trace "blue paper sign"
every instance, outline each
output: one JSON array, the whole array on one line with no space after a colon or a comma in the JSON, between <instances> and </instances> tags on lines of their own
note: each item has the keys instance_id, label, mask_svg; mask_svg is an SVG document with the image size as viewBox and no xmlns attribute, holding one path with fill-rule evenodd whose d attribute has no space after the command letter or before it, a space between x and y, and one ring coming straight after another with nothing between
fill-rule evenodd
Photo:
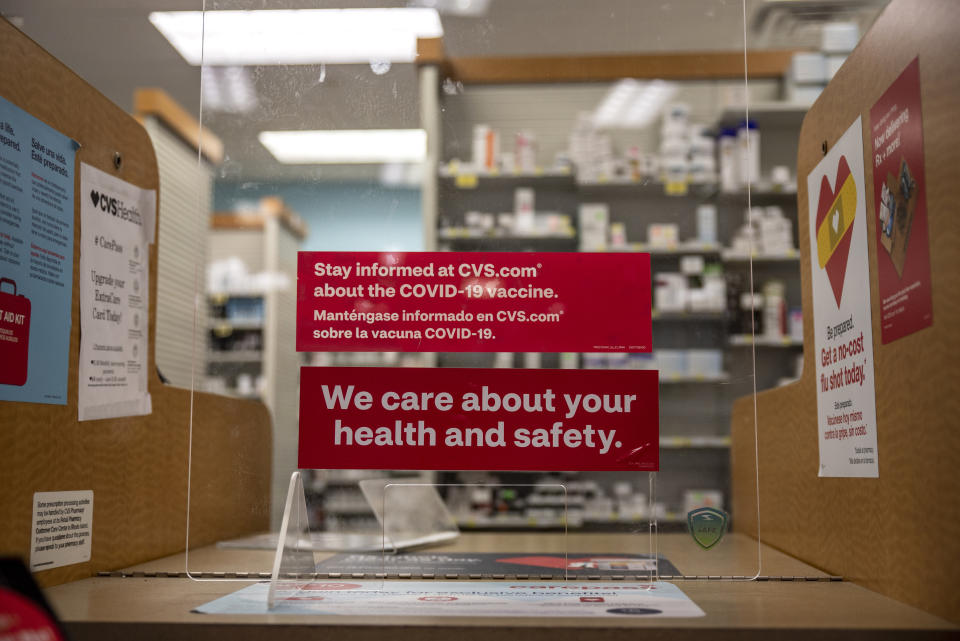
<instances>
[{"instance_id":1,"label":"blue paper sign","mask_svg":"<svg viewBox=\"0 0 960 641\"><path fill-rule=\"evenodd\" d=\"M0 401L20 401L66 405L67 397L73 279L75 142L4 99L0 97Z\"/></svg>"}]
</instances>

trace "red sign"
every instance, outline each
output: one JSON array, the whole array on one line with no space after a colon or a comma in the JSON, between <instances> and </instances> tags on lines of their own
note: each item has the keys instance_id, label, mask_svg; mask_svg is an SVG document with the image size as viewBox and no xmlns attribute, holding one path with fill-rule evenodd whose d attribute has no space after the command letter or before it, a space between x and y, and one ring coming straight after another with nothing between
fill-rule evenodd
<instances>
[{"instance_id":1,"label":"red sign","mask_svg":"<svg viewBox=\"0 0 960 641\"><path fill-rule=\"evenodd\" d=\"M881 306L881 341L886 344L932 325L932 300L926 199L920 88L919 59L915 58L870 110L870 135L873 145L873 172L879 293Z\"/></svg>"},{"instance_id":2,"label":"red sign","mask_svg":"<svg viewBox=\"0 0 960 641\"><path fill-rule=\"evenodd\" d=\"M17 295L16 282L7 278L0 278L0 287L8 283L12 288L12 293L0 291L0 360L4 363L0 370L0 384L23 386L27 380L31 304L30 300L22 295Z\"/></svg>"},{"instance_id":3,"label":"red sign","mask_svg":"<svg viewBox=\"0 0 960 641\"><path fill-rule=\"evenodd\" d=\"M649 254L452 252L379 253L375 252L301 252L298 257L297 351L359 351L550 352L573 351L650 352L652 344Z\"/></svg>"},{"instance_id":4,"label":"red sign","mask_svg":"<svg viewBox=\"0 0 960 641\"><path fill-rule=\"evenodd\" d=\"M321 469L657 471L659 460L658 375L657 371L552 370L420 368L305 367L301 369L299 468Z\"/></svg>"}]
</instances>

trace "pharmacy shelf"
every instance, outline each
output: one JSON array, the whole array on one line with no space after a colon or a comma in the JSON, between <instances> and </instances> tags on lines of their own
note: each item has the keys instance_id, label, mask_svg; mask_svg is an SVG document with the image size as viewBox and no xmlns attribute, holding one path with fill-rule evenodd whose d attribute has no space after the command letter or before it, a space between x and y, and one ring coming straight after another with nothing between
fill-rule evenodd
<instances>
[{"instance_id":1,"label":"pharmacy shelf","mask_svg":"<svg viewBox=\"0 0 960 641\"><path fill-rule=\"evenodd\" d=\"M612 513L608 515L584 515L583 522L589 524L647 524L650 520L649 516L625 515L620 515L616 513ZM686 517L678 513L669 512L665 515L656 519L657 524L665 524L682 523L686 522Z\"/></svg>"},{"instance_id":2,"label":"pharmacy shelf","mask_svg":"<svg viewBox=\"0 0 960 641\"><path fill-rule=\"evenodd\" d=\"M749 110L749 119L755 122L761 131L765 128L792 128L799 129L810 105L793 103L784 101L765 101L745 105L741 104L728 106L724 108L718 121L718 126L722 128L735 128L744 120L747 109Z\"/></svg>"},{"instance_id":3,"label":"pharmacy shelf","mask_svg":"<svg viewBox=\"0 0 960 641\"><path fill-rule=\"evenodd\" d=\"M734 192L722 192L716 182L698 183L687 182L678 194L671 191L675 186L669 186L661 180L647 177L601 177L589 180L579 178L574 170L566 169L549 169L532 172L475 172L467 170L453 170L442 166L438 176L445 181L451 181L457 189L470 190L481 188L483 184L494 184L506 186L522 186L521 183L533 185L575 188L584 195L625 192L639 196L656 196L689 197L699 199L717 198L727 201L746 201L748 192L745 188ZM797 192L794 183L785 189L767 182L761 182L751 186L750 196L756 198L795 197Z\"/></svg>"},{"instance_id":4,"label":"pharmacy shelf","mask_svg":"<svg viewBox=\"0 0 960 641\"><path fill-rule=\"evenodd\" d=\"M567 519L559 518L531 517L520 514L501 513L493 516L482 515L456 516L457 525L465 529L484 529L488 528L505 529L554 529L568 527L574 528L582 526L584 520L581 515L573 514L568 514Z\"/></svg>"},{"instance_id":5,"label":"pharmacy shelf","mask_svg":"<svg viewBox=\"0 0 960 641\"><path fill-rule=\"evenodd\" d=\"M754 262L791 262L798 261L800 257L799 250L793 249L784 253L737 252L732 250L724 250L721 254L721 259L726 262L746 262L751 260Z\"/></svg>"},{"instance_id":6,"label":"pharmacy shelf","mask_svg":"<svg viewBox=\"0 0 960 641\"><path fill-rule=\"evenodd\" d=\"M550 234L537 234L521 235L508 233L501 230L485 230L463 227L447 227L439 229L439 239L444 240L473 240L478 239L487 240L510 241L567 240L576 239L576 233L572 230Z\"/></svg>"},{"instance_id":7,"label":"pharmacy shelf","mask_svg":"<svg viewBox=\"0 0 960 641\"><path fill-rule=\"evenodd\" d=\"M731 438L728 436L675 436L671 437L660 437L660 449L709 449L714 448L718 449L729 448L731 444Z\"/></svg>"},{"instance_id":8,"label":"pharmacy shelf","mask_svg":"<svg viewBox=\"0 0 960 641\"><path fill-rule=\"evenodd\" d=\"M592 196L601 197L606 194L628 194L640 197L649 197L694 198L699 200L708 199L716 195L718 187L716 182L704 183L684 183L668 184L656 179L648 178L616 177L601 177L593 180L577 180L576 185L578 190L585 196Z\"/></svg>"},{"instance_id":9,"label":"pharmacy shelf","mask_svg":"<svg viewBox=\"0 0 960 641\"><path fill-rule=\"evenodd\" d=\"M797 195L796 185L792 184L786 189L777 187L770 184L761 183L751 186L749 195L751 199L762 199L766 200L782 198L787 198L794 199ZM718 191L716 200L726 202L746 202L748 195L746 188L731 192Z\"/></svg>"},{"instance_id":10,"label":"pharmacy shelf","mask_svg":"<svg viewBox=\"0 0 960 641\"><path fill-rule=\"evenodd\" d=\"M717 245L678 242L669 246L652 246L644 241L596 249L581 247L584 252L649 253L652 272L677 272L683 256L702 256L707 263L721 263L723 271L735 278L743 275L751 260L757 265L758 293L767 278L784 281L788 301L799 288L799 254L795 251L774 255L730 252L730 245L749 199L746 188L722 193L719 184L668 184L658 175L633 178L628 171L598 176L598 172L575 168L561 176L521 176L476 174L459 177L451 163L439 170L438 218L475 209L511 209L510 190L519 187L534 187L539 207L574 210L582 203L606 203L610 222L623 222L630 240L647 239L643 232L648 225L676 218L684 240L695 238L696 206L704 202L717 205ZM695 346L719 349L728 369L747 352L738 346L759 344L757 371L763 386L800 353L801 343L785 339L770 340L765 337L728 336L732 311L687 311L651 313L659 347L686 348L691 334L697 339ZM728 460L730 447L729 436L711 436L664 436L660 442L663 457L682 460L682 465L699 466L688 474L665 476L657 495L670 499L656 508L661 529L682 530L687 516L680 512L682 490L694 487L718 489L729 495ZM710 404L703 413L676 427L688 434L713 434L727 430L711 421L715 412L722 412L733 397L742 393L741 385L727 384L742 377L724 373L715 377L670 377L662 380L661 395L668 396L664 420L677 419L689 403ZM760 178L750 185L749 201L752 206L779 206L796 230L796 178L775 186L771 178L773 164L792 164L786 149L784 154L763 154ZM764 141L766 130L771 130L769 147L795 140L808 106L781 102L751 103L749 118L757 123ZM524 249L544 250L559 247L560 241L543 239L505 240L496 238L454 239L439 229L440 247L457 250ZM645 529L651 510L641 518L629 510L623 515L599 505L590 516L583 514L583 523L597 531L608 529ZM562 527L562 520L532 524L521 514L508 517L473 519L464 526L493 529ZM733 105L723 113L721 124L735 128L744 117L744 107ZM609 478L583 475L598 482L609 495ZM642 364L644 359L611 360L605 370L617 363ZM577 250L579 243L572 243L562 251ZM462 219L450 218L449 222L461 225ZM584 355L579 356L581 365L589 359Z\"/></svg>"},{"instance_id":11,"label":"pharmacy shelf","mask_svg":"<svg viewBox=\"0 0 960 641\"><path fill-rule=\"evenodd\" d=\"M370 471L366 470L344 469L346 470L325 470L314 473L317 478L329 484L356 485L362 480L372 478Z\"/></svg>"},{"instance_id":12,"label":"pharmacy shelf","mask_svg":"<svg viewBox=\"0 0 960 641\"><path fill-rule=\"evenodd\" d=\"M542 169L531 172L512 171L508 172L475 172L464 169L457 170L442 166L439 172L439 178L446 183L452 183L453 187L462 190L471 190L494 185L507 188L525 186L536 186L574 190L574 179L572 171L568 169Z\"/></svg>"},{"instance_id":13,"label":"pharmacy shelf","mask_svg":"<svg viewBox=\"0 0 960 641\"><path fill-rule=\"evenodd\" d=\"M659 380L660 384L686 384L717 383L725 383L730 381L730 374L723 373L714 375L675 375L661 376Z\"/></svg>"},{"instance_id":14,"label":"pharmacy shelf","mask_svg":"<svg viewBox=\"0 0 960 641\"><path fill-rule=\"evenodd\" d=\"M673 322L681 321L702 322L723 322L727 320L727 314L726 310L718 311L688 311L662 312L657 310L653 310L651 315L652 321Z\"/></svg>"},{"instance_id":15,"label":"pharmacy shelf","mask_svg":"<svg viewBox=\"0 0 960 641\"><path fill-rule=\"evenodd\" d=\"M664 193L666 188L662 181L648 177L635 177L601 176L595 179L577 179L576 183L579 188L586 189L618 188L625 187L633 188L639 190L650 190L652 194Z\"/></svg>"},{"instance_id":16,"label":"pharmacy shelf","mask_svg":"<svg viewBox=\"0 0 960 641\"><path fill-rule=\"evenodd\" d=\"M574 172L569 168L537 168L533 171L523 171L517 170L506 172L497 170L491 171L477 171L465 166L456 167L449 163L440 167L438 172L440 177L444 178L475 177L479 179L510 179L517 178L521 179L534 178L573 178Z\"/></svg>"},{"instance_id":17,"label":"pharmacy shelf","mask_svg":"<svg viewBox=\"0 0 960 641\"><path fill-rule=\"evenodd\" d=\"M704 384L726 383L730 381L730 376L726 373L714 375L669 375L665 376L661 375L658 382L663 385ZM605 367L603 368L586 367L585 369L610 369ZM626 367L621 369L639 369Z\"/></svg>"},{"instance_id":18,"label":"pharmacy shelf","mask_svg":"<svg viewBox=\"0 0 960 641\"><path fill-rule=\"evenodd\" d=\"M315 470L307 488L311 491L317 492L326 490L333 496L332 490L337 490L341 493L354 494L358 491L358 485L360 481L373 478L378 475L368 470L344 469L346 470ZM387 475L382 478L386 479L401 479L407 482L430 483L433 479L433 473L424 472L415 476L404 473L398 476ZM347 503L347 499L332 499L334 507L342 503ZM355 501L358 505L364 507L368 513L370 509L365 501Z\"/></svg>"},{"instance_id":19,"label":"pharmacy shelf","mask_svg":"<svg viewBox=\"0 0 960 641\"><path fill-rule=\"evenodd\" d=\"M527 497L526 503L528 507L545 508L554 508L561 509L579 508L583 507L585 500L583 496L569 494L564 494L541 496L534 494ZM569 487L568 492L573 492Z\"/></svg>"},{"instance_id":20,"label":"pharmacy shelf","mask_svg":"<svg viewBox=\"0 0 960 641\"><path fill-rule=\"evenodd\" d=\"M674 245L662 246L655 246L644 243L629 243L623 246L609 246L603 250L597 250L613 253L619 252L638 253L649 253L652 257L661 256L674 256L695 254L704 255L719 255L724 250L718 245L698 243L682 243Z\"/></svg>"},{"instance_id":21,"label":"pharmacy shelf","mask_svg":"<svg viewBox=\"0 0 960 641\"><path fill-rule=\"evenodd\" d=\"M731 335L728 343L732 346L747 346L754 345L766 347L788 348L791 347L802 347L803 341L788 336L778 337L769 337L761 335L756 337L747 334L745 335Z\"/></svg>"},{"instance_id":22,"label":"pharmacy shelf","mask_svg":"<svg viewBox=\"0 0 960 641\"><path fill-rule=\"evenodd\" d=\"M577 239L566 237L551 237L535 236L533 237L489 237L440 239L442 244L452 249L496 252L501 251L556 251L571 252L577 250Z\"/></svg>"},{"instance_id":23,"label":"pharmacy shelf","mask_svg":"<svg viewBox=\"0 0 960 641\"><path fill-rule=\"evenodd\" d=\"M219 300L224 301L230 298L259 298L265 296L266 292L262 289L230 289L228 290L216 290L207 292L207 297L211 300L215 302Z\"/></svg>"},{"instance_id":24,"label":"pharmacy shelf","mask_svg":"<svg viewBox=\"0 0 960 641\"><path fill-rule=\"evenodd\" d=\"M224 350L220 351L216 350L209 350L207 353L207 361L210 363L237 363L258 362L263 359L263 352L260 350L238 350L232 351Z\"/></svg>"},{"instance_id":25,"label":"pharmacy shelf","mask_svg":"<svg viewBox=\"0 0 960 641\"><path fill-rule=\"evenodd\" d=\"M613 511L612 513L603 515L599 514L594 514L584 515L583 520L585 524L644 524L648 523L648 518L643 515L621 515Z\"/></svg>"},{"instance_id":26,"label":"pharmacy shelf","mask_svg":"<svg viewBox=\"0 0 960 641\"><path fill-rule=\"evenodd\" d=\"M263 320L241 320L219 319L211 319L211 325L210 329L216 332L222 332L246 330L260 330L264 328L264 324Z\"/></svg>"},{"instance_id":27,"label":"pharmacy shelf","mask_svg":"<svg viewBox=\"0 0 960 641\"><path fill-rule=\"evenodd\" d=\"M476 189L480 182L487 181L507 182L511 181L558 182L575 184L579 190L628 189L651 195L669 195L667 184L657 179L646 177L601 176L595 179L581 179L574 170L567 168L539 169L532 172L508 171L483 171L479 172L466 168L452 168L448 165L440 167L438 174L441 179L452 180L459 189ZM688 195L710 195L716 193L718 183L687 183Z\"/></svg>"},{"instance_id":28,"label":"pharmacy shelf","mask_svg":"<svg viewBox=\"0 0 960 641\"><path fill-rule=\"evenodd\" d=\"M439 177L443 180L453 182L455 187L465 190L479 189L482 183L510 186L514 183L527 183L538 185L567 186L574 187L585 195L627 191L638 196L672 196L705 199L714 197L718 199L741 201L748 199L746 188L733 192L722 192L717 182L697 183L685 182L685 192L671 193L673 186L669 186L661 180L648 177L612 177L604 176L594 179L580 179L573 169L543 169L532 172L475 172L463 169L454 170L444 166L439 171ZM751 186L750 196L758 198L785 197L795 197L797 193L795 183L785 189L767 182L760 182Z\"/></svg>"}]
</instances>

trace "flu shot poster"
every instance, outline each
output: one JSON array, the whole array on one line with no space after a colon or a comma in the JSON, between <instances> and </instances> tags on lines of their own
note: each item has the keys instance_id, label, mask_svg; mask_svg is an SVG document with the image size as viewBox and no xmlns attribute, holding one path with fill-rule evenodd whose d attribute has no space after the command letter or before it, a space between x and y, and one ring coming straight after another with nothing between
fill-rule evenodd
<instances>
[{"instance_id":1,"label":"flu shot poster","mask_svg":"<svg viewBox=\"0 0 960 641\"><path fill-rule=\"evenodd\" d=\"M863 151L862 123L859 116L807 177L813 299L819 450L819 477L875 477L879 476L872 326Z\"/></svg>"}]
</instances>

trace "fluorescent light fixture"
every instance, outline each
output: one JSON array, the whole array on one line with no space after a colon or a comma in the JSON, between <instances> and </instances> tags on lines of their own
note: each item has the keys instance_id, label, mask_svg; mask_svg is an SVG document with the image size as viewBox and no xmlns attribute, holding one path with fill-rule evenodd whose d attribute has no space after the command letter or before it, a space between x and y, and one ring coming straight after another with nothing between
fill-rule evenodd
<instances>
[{"instance_id":1,"label":"fluorescent light fixture","mask_svg":"<svg viewBox=\"0 0 960 641\"><path fill-rule=\"evenodd\" d=\"M407 6L436 8L441 14L453 15L465 17L477 17L485 14L489 8L490 0L410 0Z\"/></svg>"},{"instance_id":2,"label":"fluorescent light fixture","mask_svg":"<svg viewBox=\"0 0 960 641\"><path fill-rule=\"evenodd\" d=\"M259 134L258 139L274 156L279 162L287 164L348 164L402 162L422 162L426 154L426 132L420 128L399 130L325 130L303 131L264 131Z\"/></svg>"},{"instance_id":3,"label":"fluorescent light fixture","mask_svg":"<svg viewBox=\"0 0 960 641\"><path fill-rule=\"evenodd\" d=\"M247 113L256 108L258 102L251 75L246 67L205 67L201 75L201 93L204 107L216 111L231 113Z\"/></svg>"},{"instance_id":4,"label":"fluorescent light fixture","mask_svg":"<svg viewBox=\"0 0 960 641\"><path fill-rule=\"evenodd\" d=\"M655 80L643 82L632 79L623 79L614 85L594 112L593 119L595 126L602 128L617 128L640 129L650 125L660 113L664 106L677 91L676 84L660 80Z\"/></svg>"},{"instance_id":5,"label":"fluorescent light fixture","mask_svg":"<svg viewBox=\"0 0 960 641\"><path fill-rule=\"evenodd\" d=\"M150 21L190 65L285 65L331 63L412 62L416 59L417 37L439 37L444 34L436 9L399 7L379 9L334 9L154 12L149 15Z\"/></svg>"}]
</instances>

